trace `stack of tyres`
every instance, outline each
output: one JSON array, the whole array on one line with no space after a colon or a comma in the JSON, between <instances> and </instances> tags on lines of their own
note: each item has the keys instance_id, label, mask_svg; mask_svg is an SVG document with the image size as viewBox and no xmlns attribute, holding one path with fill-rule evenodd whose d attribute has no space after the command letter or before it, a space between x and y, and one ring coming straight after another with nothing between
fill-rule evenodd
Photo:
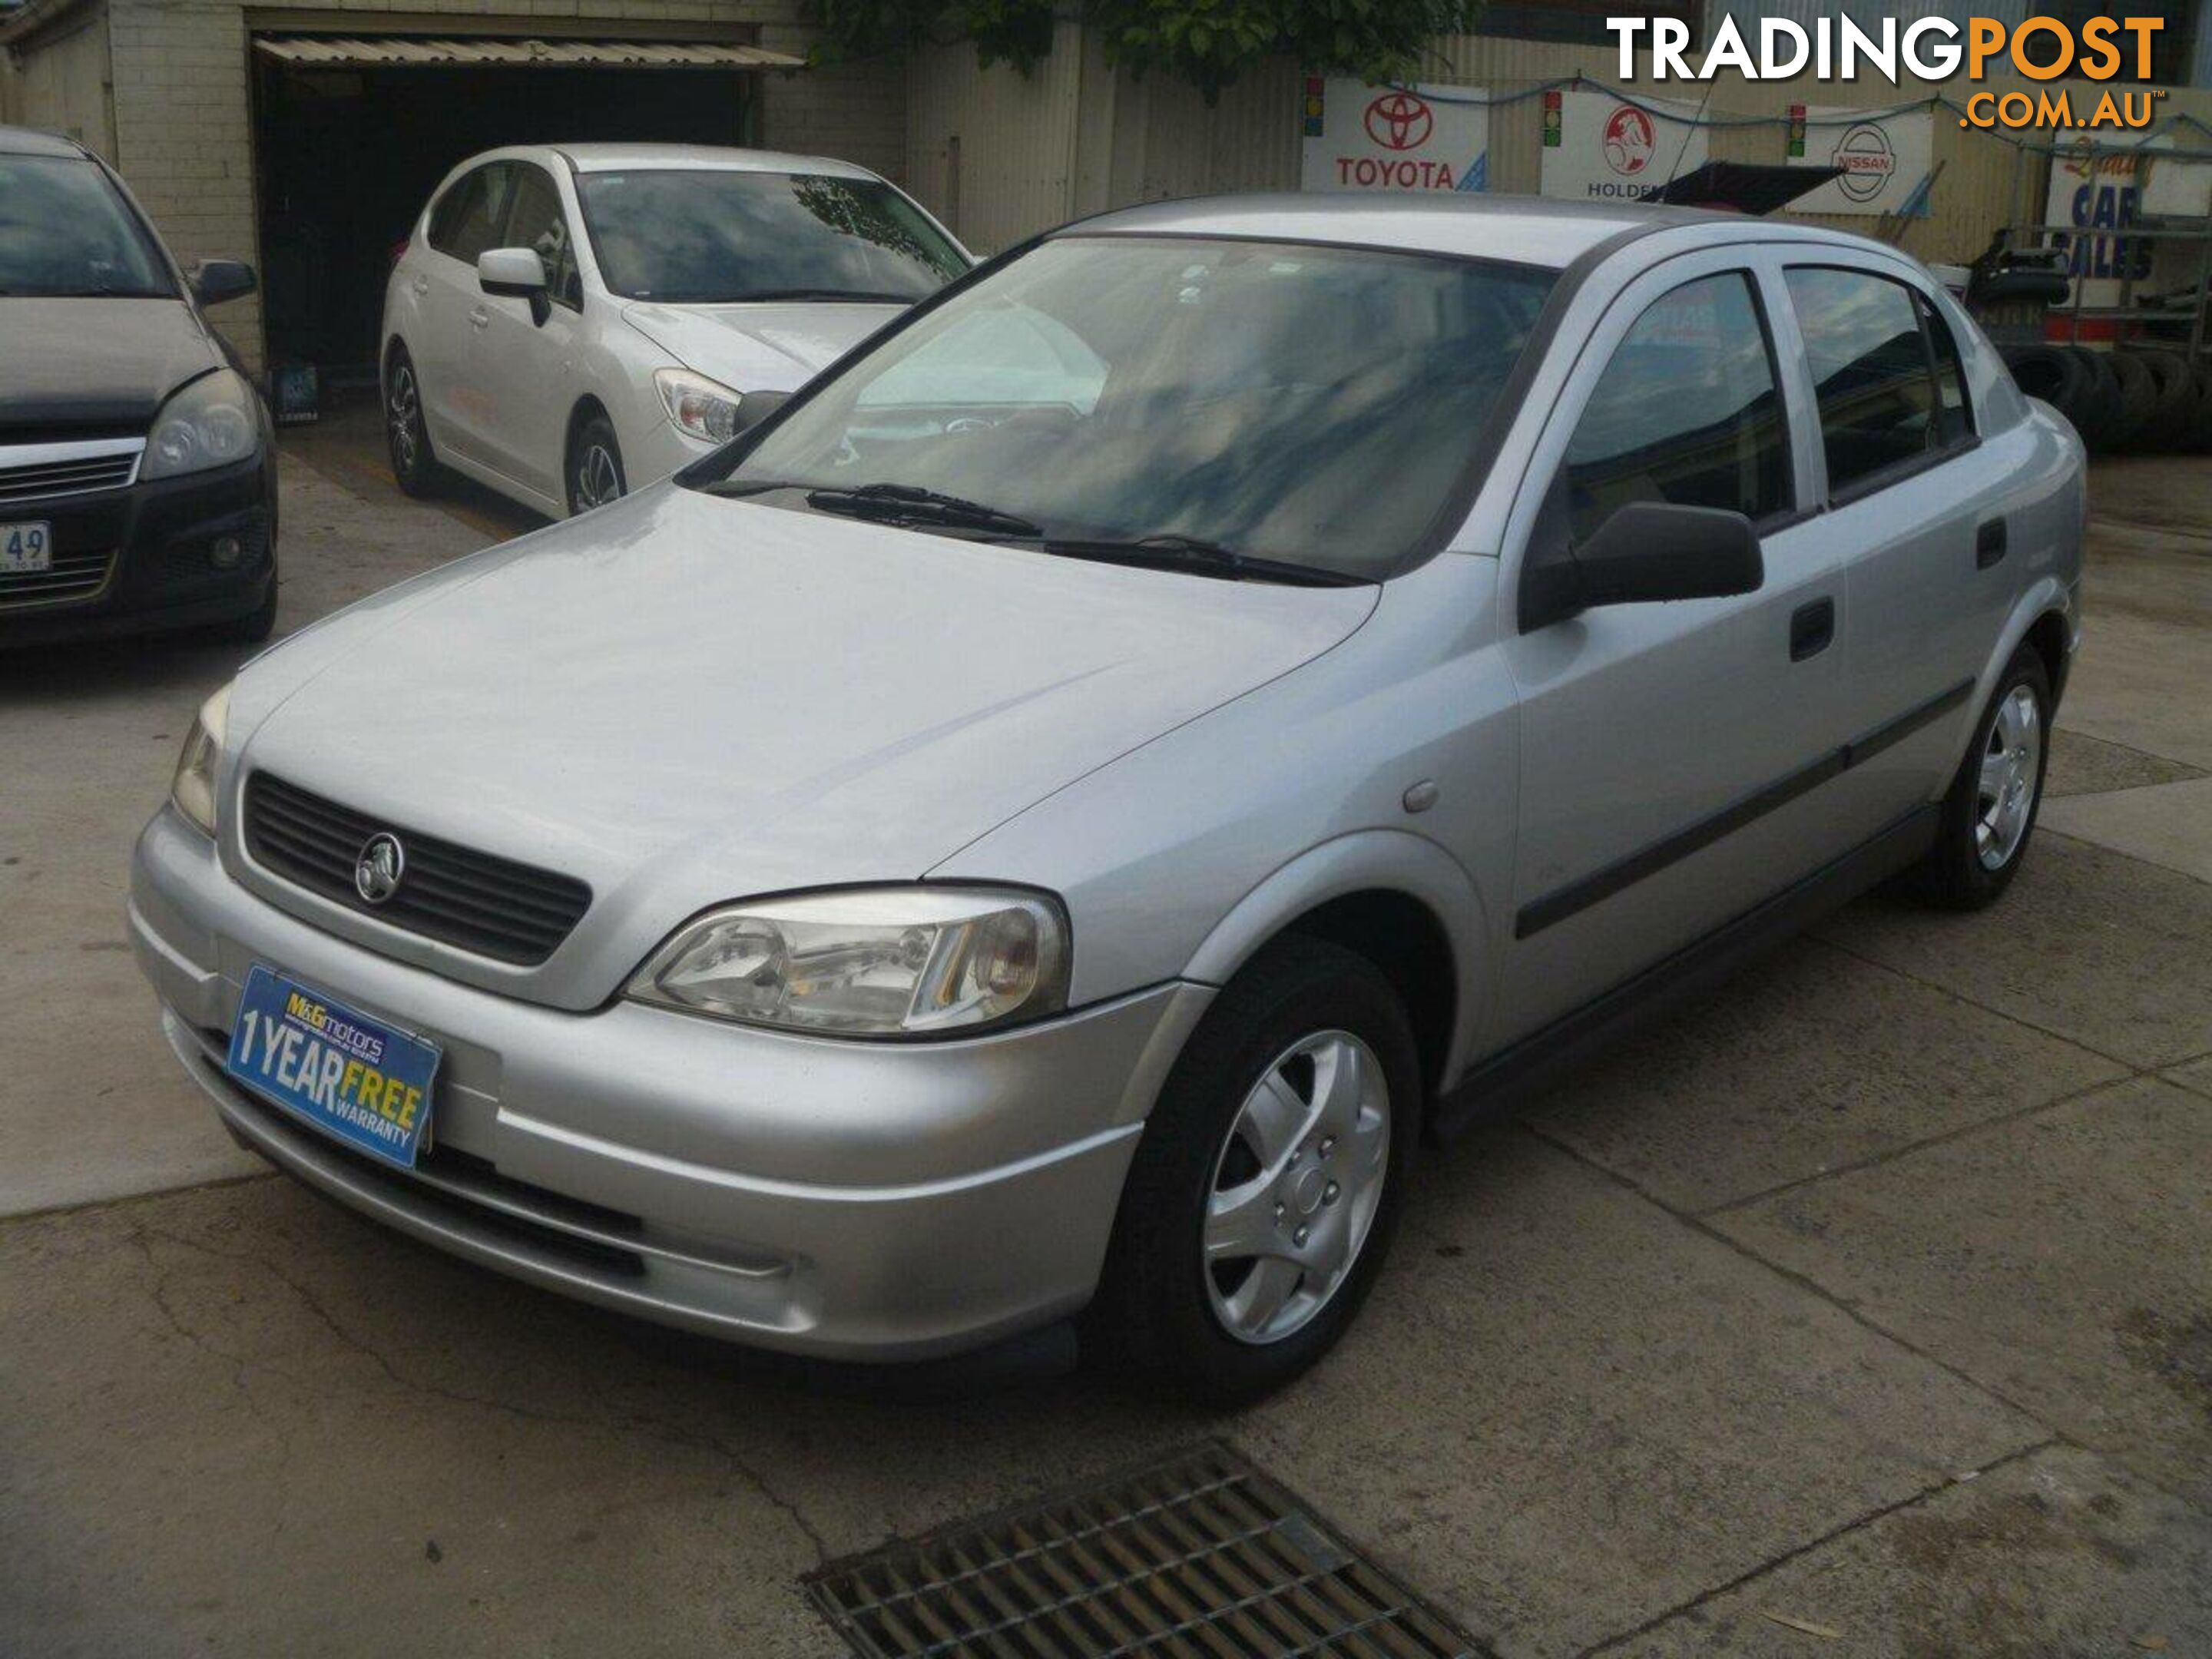
<instances>
[{"instance_id":1,"label":"stack of tyres","mask_svg":"<svg viewBox=\"0 0 2212 1659\"><path fill-rule=\"evenodd\" d=\"M2192 365L2181 352L2147 346L2124 346L2102 350L2079 345L2045 343L2009 347L2002 353L2021 390L2049 404L2073 425L2090 451L2101 453L2212 453L2212 370Z\"/></svg>"}]
</instances>

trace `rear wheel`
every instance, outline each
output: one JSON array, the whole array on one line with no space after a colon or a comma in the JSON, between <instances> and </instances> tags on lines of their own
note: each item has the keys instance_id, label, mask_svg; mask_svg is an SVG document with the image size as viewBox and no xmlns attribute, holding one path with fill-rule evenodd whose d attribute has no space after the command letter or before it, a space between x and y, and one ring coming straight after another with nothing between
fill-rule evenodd
<instances>
[{"instance_id":1,"label":"rear wheel","mask_svg":"<svg viewBox=\"0 0 2212 1659\"><path fill-rule=\"evenodd\" d=\"M443 481L444 470L435 459L427 427L419 376L404 346L395 346L386 368L384 393L387 447L395 481L405 494L419 498L434 493Z\"/></svg>"},{"instance_id":2,"label":"rear wheel","mask_svg":"<svg viewBox=\"0 0 2212 1659\"><path fill-rule=\"evenodd\" d=\"M1972 909L1990 904L2008 886L2025 856L2040 802L2047 761L2051 695L2048 676L2041 655L2025 645L2012 659L1976 727L1976 736L1945 799L1936 844L1920 870L1922 889L1932 900L1950 908Z\"/></svg>"},{"instance_id":3,"label":"rear wheel","mask_svg":"<svg viewBox=\"0 0 2212 1659\"><path fill-rule=\"evenodd\" d=\"M1218 1404L1254 1400L1290 1382L1328 1352L1352 1322L1387 1255L1419 1128L1421 1085L1415 1045L1404 1009L1386 977L1364 958L1330 944L1291 938L1270 947L1224 989L1187 1045L1147 1125L1127 1180L1099 1294L1086 1318L1088 1337L1105 1354Z\"/></svg>"},{"instance_id":4,"label":"rear wheel","mask_svg":"<svg viewBox=\"0 0 2212 1659\"><path fill-rule=\"evenodd\" d=\"M626 491L626 481L619 446L611 422L602 414L590 416L572 438L566 470L568 510L572 517L620 498Z\"/></svg>"}]
</instances>

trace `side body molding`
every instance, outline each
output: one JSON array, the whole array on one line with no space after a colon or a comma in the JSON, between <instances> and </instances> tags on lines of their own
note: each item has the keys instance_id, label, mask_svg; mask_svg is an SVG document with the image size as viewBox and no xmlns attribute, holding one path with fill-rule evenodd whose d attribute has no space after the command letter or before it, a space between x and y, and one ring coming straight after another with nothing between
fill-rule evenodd
<instances>
[{"instance_id":1,"label":"side body molding","mask_svg":"<svg viewBox=\"0 0 2212 1659\"><path fill-rule=\"evenodd\" d=\"M1444 1076L1456 1077L1487 1012L1491 999L1489 935L1485 908L1472 879L1461 864L1435 842L1403 830L1373 829L1348 834L1321 844L1279 867L1240 899L1199 946L1184 970L1183 978L1212 985L1224 984L1253 954L1289 924L1326 902L1367 890L1398 892L1423 904L1439 922L1449 945L1455 973L1455 1015Z\"/></svg>"}]
</instances>

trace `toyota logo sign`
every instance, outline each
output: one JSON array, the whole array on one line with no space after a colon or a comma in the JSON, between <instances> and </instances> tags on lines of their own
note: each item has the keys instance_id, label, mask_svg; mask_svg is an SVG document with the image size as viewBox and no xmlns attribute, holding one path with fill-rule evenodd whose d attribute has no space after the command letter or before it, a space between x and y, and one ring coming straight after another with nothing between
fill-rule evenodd
<instances>
[{"instance_id":1,"label":"toyota logo sign","mask_svg":"<svg viewBox=\"0 0 2212 1659\"><path fill-rule=\"evenodd\" d=\"M1428 141L1434 129L1434 114L1426 101L1412 93L1391 90L1371 100L1364 112L1364 125L1368 136L1376 144L1389 150L1402 151L1419 148Z\"/></svg>"}]
</instances>

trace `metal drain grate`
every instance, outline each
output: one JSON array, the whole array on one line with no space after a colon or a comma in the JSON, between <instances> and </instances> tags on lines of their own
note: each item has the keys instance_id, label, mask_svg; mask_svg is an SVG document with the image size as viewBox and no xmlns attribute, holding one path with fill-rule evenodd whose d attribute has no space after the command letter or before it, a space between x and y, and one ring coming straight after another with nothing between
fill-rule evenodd
<instances>
[{"instance_id":1,"label":"metal drain grate","mask_svg":"<svg viewBox=\"0 0 2212 1659\"><path fill-rule=\"evenodd\" d=\"M1291 1494L1224 1446L1212 1444L1021 1509L830 1565L807 1580L811 1595L855 1652L867 1659L1279 1659L1325 1655L1334 1659L1474 1659L1483 1652L1384 1571L1361 1559Z\"/></svg>"}]
</instances>

